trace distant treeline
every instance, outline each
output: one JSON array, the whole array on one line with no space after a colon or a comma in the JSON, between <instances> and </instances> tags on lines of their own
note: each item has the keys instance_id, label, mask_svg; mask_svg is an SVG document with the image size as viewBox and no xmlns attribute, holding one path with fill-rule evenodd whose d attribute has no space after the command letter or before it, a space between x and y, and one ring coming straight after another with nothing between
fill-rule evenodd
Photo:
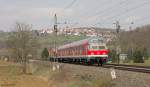
<instances>
[{"instance_id":1,"label":"distant treeline","mask_svg":"<svg viewBox=\"0 0 150 87\"><path fill-rule=\"evenodd\" d=\"M130 50L134 50L138 49L139 50L143 50L147 49L149 54L150 52L150 25L146 25L148 26L139 27L134 30L125 32L121 32L120 35L119 43L121 46L122 51L125 52L129 51Z\"/></svg>"}]
</instances>

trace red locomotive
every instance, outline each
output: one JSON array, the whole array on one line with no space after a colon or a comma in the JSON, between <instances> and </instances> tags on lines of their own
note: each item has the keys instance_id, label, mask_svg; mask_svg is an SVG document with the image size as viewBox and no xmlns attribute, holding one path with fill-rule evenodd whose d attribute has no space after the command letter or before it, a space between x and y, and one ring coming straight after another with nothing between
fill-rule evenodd
<instances>
[{"instance_id":1,"label":"red locomotive","mask_svg":"<svg viewBox=\"0 0 150 87\"><path fill-rule=\"evenodd\" d=\"M58 47L57 46L57 50L54 50L54 48L50 49L49 50L50 60L53 61L63 62L76 63L89 64L93 64L97 63L98 65L101 64L101 65L107 61L108 55L108 50L105 43L104 42L102 38L97 37L94 37L90 38L78 41L71 43Z\"/></svg>"}]
</instances>

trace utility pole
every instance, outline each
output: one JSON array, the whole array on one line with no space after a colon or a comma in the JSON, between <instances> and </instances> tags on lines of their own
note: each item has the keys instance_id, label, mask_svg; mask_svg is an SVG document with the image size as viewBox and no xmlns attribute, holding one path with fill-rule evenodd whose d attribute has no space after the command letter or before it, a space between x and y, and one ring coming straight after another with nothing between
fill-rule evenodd
<instances>
[{"instance_id":1,"label":"utility pole","mask_svg":"<svg viewBox=\"0 0 150 87\"><path fill-rule=\"evenodd\" d=\"M119 21L116 21L115 25L116 23L116 31L118 35L120 31L120 26Z\"/></svg>"},{"instance_id":2,"label":"utility pole","mask_svg":"<svg viewBox=\"0 0 150 87\"><path fill-rule=\"evenodd\" d=\"M135 23L133 22L132 21L129 27L129 31L133 30L132 29L132 25Z\"/></svg>"},{"instance_id":3,"label":"utility pole","mask_svg":"<svg viewBox=\"0 0 150 87\"><path fill-rule=\"evenodd\" d=\"M55 13L54 20L54 32L57 36L58 29L57 28L57 15Z\"/></svg>"},{"instance_id":4,"label":"utility pole","mask_svg":"<svg viewBox=\"0 0 150 87\"><path fill-rule=\"evenodd\" d=\"M116 45L117 45L116 49L117 53L117 59L118 65L120 61L119 57L120 51L119 41L120 37L119 35L120 31L120 26L119 21L116 21L115 25L116 23L116 27L117 39Z\"/></svg>"},{"instance_id":5,"label":"utility pole","mask_svg":"<svg viewBox=\"0 0 150 87\"><path fill-rule=\"evenodd\" d=\"M55 52L54 50L55 61L57 58L57 42L56 44L58 30L57 27L57 15L55 13L54 18L54 35L56 38L54 41L54 46Z\"/></svg>"}]
</instances>

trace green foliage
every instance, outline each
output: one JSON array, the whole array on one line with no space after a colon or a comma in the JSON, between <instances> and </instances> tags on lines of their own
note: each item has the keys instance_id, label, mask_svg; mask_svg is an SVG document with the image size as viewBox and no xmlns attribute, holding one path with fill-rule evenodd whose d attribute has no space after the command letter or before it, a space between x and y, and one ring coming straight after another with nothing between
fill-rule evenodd
<instances>
[{"instance_id":1,"label":"green foliage","mask_svg":"<svg viewBox=\"0 0 150 87\"><path fill-rule=\"evenodd\" d=\"M148 57L148 52L146 48L144 48L143 51L143 56L145 60L147 60L149 56Z\"/></svg>"},{"instance_id":2,"label":"green foliage","mask_svg":"<svg viewBox=\"0 0 150 87\"><path fill-rule=\"evenodd\" d=\"M144 63L144 60L142 54L140 50L136 50L134 53L134 58L133 59L134 63Z\"/></svg>"},{"instance_id":3,"label":"green foliage","mask_svg":"<svg viewBox=\"0 0 150 87\"><path fill-rule=\"evenodd\" d=\"M132 60L133 58L133 50L131 49L130 48L127 52L128 56L128 60Z\"/></svg>"},{"instance_id":4,"label":"green foliage","mask_svg":"<svg viewBox=\"0 0 150 87\"><path fill-rule=\"evenodd\" d=\"M42 59L47 59L49 55L49 53L47 49L48 48L44 48L41 55Z\"/></svg>"},{"instance_id":5,"label":"green foliage","mask_svg":"<svg viewBox=\"0 0 150 87\"><path fill-rule=\"evenodd\" d=\"M126 51L133 49L131 50L136 50L136 48L137 48L142 51L142 50L145 51L141 53L143 54L145 59L147 59L147 56L150 55L150 44L149 46L150 42L150 33L149 35L150 31L150 25L145 25L147 26L139 27L131 31L125 31L120 33L120 39L119 43L123 52L128 52Z\"/></svg>"},{"instance_id":6,"label":"green foliage","mask_svg":"<svg viewBox=\"0 0 150 87\"><path fill-rule=\"evenodd\" d=\"M122 62L125 63L130 63L131 60L128 58L127 58Z\"/></svg>"},{"instance_id":7,"label":"green foliage","mask_svg":"<svg viewBox=\"0 0 150 87\"><path fill-rule=\"evenodd\" d=\"M118 57L119 57L116 52L116 50L110 50L108 56L109 54L109 56L112 60L112 62L117 62Z\"/></svg>"}]
</instances>

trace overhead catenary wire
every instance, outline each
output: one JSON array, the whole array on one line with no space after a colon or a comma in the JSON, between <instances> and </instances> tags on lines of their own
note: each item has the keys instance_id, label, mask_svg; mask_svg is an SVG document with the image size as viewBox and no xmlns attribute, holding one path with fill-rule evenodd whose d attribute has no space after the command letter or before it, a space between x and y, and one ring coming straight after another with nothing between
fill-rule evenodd
<instances>
[{"instance_id":1,"label":"overhead catenary wire","mask_svg":"<svg viewBox=\"0 0 150 87\"><path fill-rule=\"evenodd\" d=\"M105 9L96 13L97 16L99 12L100 13L103 13L104 12L105 14L106 10L109 11L114 11L110 9L116 8L117 5L125 4L123 3L127 1L128 0L124 0L122 1L121 1L113 5L112 6ZM71 7L73 4L74 3L76 2L74 1L70 4L72 5L68 5L67 7ZM80 16L76 19L82 18L82 16ZM85 17L87 17L86 15ZM91 17L90 15L89 17Z\"/></svg>"},{"instance_id":2,"label":"overhead catenary wire","mask_svg":"<svg viewBox=\"0 0 150 87\"><path fill-rule=\"evenodd\" d=\"M103 16L100 14L100 15L98 14L101 13L104 15L106 15L104 13L108 12L112 12L114 10L111 10L115 8L119 5L121 5L128 1L129 0L125 0L121 1L107 8L96 13L95 16L83 16L85 17L79 16L78 20L79 18L82 19L86 17L86 21L87 20L93 17L97 16Z\"/></svg>"},{"instance_id":3,"label":"overhead catenary wire","mask_svg":"<svg viewBox=\"0 0 150 87\"><path fill-rule=\"evenodd\" d=\"M64 9L68 9L68 8L72 7L77 0L73 0L70 4L65 7Z\"/></svg>"},{"instance_id":4,"label":"overhead catenary wire","mask_svg":"<svg viewBox=\"0 0 150 87\"><path fill-rule=\"evenodd\" d=\"M117 18L126 14L127 14L132 11L142 7L145 5L150 3L150 1L146 1L143 3L141 3L135 6L130 8L126 11L120 14L116 15L112 17L107 18L107 21L108 19L110 23L110 19L111 20L115 18ZM113 10L112 9L112 11L113 11Z\"/></svg>"},{"instance_id":5,"label":"overhead catenary wire","mask_svg":"<svg viewBox=\"0 0 150 87\"><path fill-rule=\"evenodd\" d=\"M108 23L111 22L111 20L115 19L115 22L117 18L120 18L122 16L128 14L130 12L134 11L135 10L137 9L140 8L145 5L148 4L150 1L146 1L144 3L141 3L139 4L127 9L126 11L123 12L123 13L119 13L119 14L113 15L113 17L111 16L107 18L106 19L108 20ZM113 8L110 7L106 9L109 9L107 11L104 11L104 13L102 13L104 15L105 13L108 13L109 14L108 12L110 12L110 11L114 11L114 9L112 9L118 7L118 5L115 4L114 7L112 6ZM68 8L72 7L76 1L76 0L73 0L71 3L65 7L65 9ZM124 0L118 3L118 4L121 4L121 5L124 4L123 2L126 2L126 0ZM97 12L96 16L102 16L101 14L100 15L98 15L98 12ZM82 18L82 17L79 17L79 18ZM102 12L103 12L103 9ZM78 24L79 24L79 21ZM122 2L122 3L121 3ZM111 8L111 9L110 8ZM101 11L100 11L101 12ZM116 19L115 19L116 18ZM101 23L102 23L102 22Z\"/></svg>"},{"instance_id":6,"label":"overhead catenary wire","mask_svg":"<svg viewBox=\"0 0 150 87\"><path fill-rule=\"evenodd\" d=\"M109 24L111 22L112 19L115 19L114 21L116 21L117 18L121 17L121 16L128 14L130 12L139 8L144 7L146 5L150 3L150 1L145 1L144 3L139 4L133 7L128 9L128 11L126 11L125 12L106 19L110 21L105 22L105 24ZM127 24L121 25L123 26ZM111 23L112 25L113 23ZM116 19L115 18L116 18Z\"/></svg>"},{"instance_id":7,"label":"overhead catenary wire","mask_svg":"<svg viewBox=\"0 0 150 87\"><path fill-rule=\"evenodd\" d=\"M128 12L130 12L139 8L145 5L146 4L150 3L150 1L146 2L145 2L141 4L135 6L129 9L126 10L128 11L124 11L124 12L120 14L119 12L119 14L109 18L109 19L112 18L122 16L128 14Z\"/></svg>"},{"instance_id":8,"label":"overhead catenary wire","mask_svg":"<svg viewBox=\"0 0 150 87\"><path fill-rule=\"evenodd\" d=\"M120 5L124 4L127 0L122 0L124 1L119 1L118 3L114 4L111 6L102 10L95 13L94 16L92 15L88 16L84 16L87 18L98 16L102 16L102 13L104 16L104 13L108 12L112 12L113 10L111 9L113 9Z\"/></svg>"},{"instance_id":9,"label":"overhead catenary wire","mask_svg":"<svg viewBox=\"0 0 150 87\"><path fill-rule=\"evenodd\" d=\"M138 26L137 24L140 24L141 22L145 22L145 21L150 19L150 16L146 16L141 19L138 19L134 21L133 20L130 24L135 24ZM128 24L130 23L124 23L121 25L125 26L130 25Z\"/></svg>"},{"instance_id":10,"label":"overhead catenary wire","mask_svg":"<svg viewBox=\"0 0 150 87\"><path fill-rule=\"evenodd\" d=\"M124 0L122 1L121 1L117 3L114 5L113 5L110 7L96 13L96 14L100 13L106 10L109 10L116 7L116 5L122 4L126 1L128 0ZM65 9L71 7L72 7L72 5L77 1L73 0L71 4L66 7ZM81 19L83 15L75 17L75 20L80 18ZM86 14L87 14L87 12L85 13ZM86 17L88 16L84 16ZM107 1L107 3L108 3L108 2ZM94 10L94 9L93 8L93 10ZM59 11L59 13L60 13L60 12ZM90 12L88 12L88 13L89 13ZM90 16L89 15L89 17L90 17Z\"/></svg>"},{"instance_id":11,"label":"overhead catenary wire","mask_svg":"<svg viewBox=\"0 0 150 87\"><path fill-rule=\"evenodd\" d=\"M112 19L120 17L125 15L132 11L142 7L145 5L150 3L150 0L149 1L145 1L145 2L137 5L131 8L126 11L122 12L124 13L118 14L112 17L108 17L107 20L111 21Z\"/></svg>"},{"instance_id":12,"label":"overhead catenary wire","mask_svg":"<svg viewBox=\"0 0 150 87\"><path fill-rule=\"evenodd\" d=\"M66 6L65 6L63 10L55 14L59 14L58 15L62 13L67 9L71 8L77 0L72 0L71 3L70 3Z\"/></svg>"},{"instance_id":13,"label":"overhead catenary wire","mask_svg":"<svg viewBox=\"0 0 150 87\"><path fill-rule=\"evenodd\" d=\"M80 15L76 17L77 19L77 17L80 18L88 14L89 14L90 11L87 11L88 7L86 10L86 12L85 12ZM99 5L94 8L93 9L89 9L93 11L94 9L95 11L95 8L98 8L99 8ZM109 0L106 2L109 3L111 1ZM114 6L113 4L112 8ZM94 6L95 6L95 5L94 4ZM90 18L90 15L89 16Z\"/></svg>"}]
</instances>

